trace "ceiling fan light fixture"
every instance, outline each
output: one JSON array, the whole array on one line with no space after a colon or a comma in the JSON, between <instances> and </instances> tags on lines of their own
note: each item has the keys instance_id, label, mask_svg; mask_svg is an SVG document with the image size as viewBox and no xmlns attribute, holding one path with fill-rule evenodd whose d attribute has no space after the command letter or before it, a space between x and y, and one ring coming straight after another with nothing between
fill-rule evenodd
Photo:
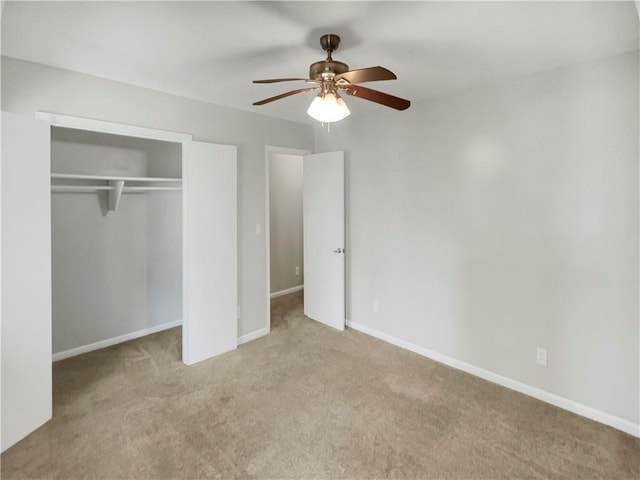
<instances>
[{"instance_id":1,"label":"ceiling fan light fixture","mask_svg":"<svg viewBox=\"0 0 640 480\"><path fill-rule=\"evenodd\" d=\"M308 115L317 120L324 123L330 123L339 121L350 115L350 112L344 101L337 92L322 92L317 96L315 97L307 111Z\"/></svg>"}]
</instances>

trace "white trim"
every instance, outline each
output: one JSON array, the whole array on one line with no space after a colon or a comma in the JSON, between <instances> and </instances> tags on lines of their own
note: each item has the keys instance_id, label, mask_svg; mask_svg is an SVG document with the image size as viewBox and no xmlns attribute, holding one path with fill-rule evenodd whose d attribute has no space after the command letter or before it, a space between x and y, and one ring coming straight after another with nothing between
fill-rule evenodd
<instances>
[{"instance_id":1,"label":"white trim","mask_svg":"<svg viewBox=\"0 0 640 480\"><path fill-rule=\"evenodd\" d=\"M168 131L135 126L124 124L73 116L41 111L35 113L36 118L47 122L54 126L78 129L97 132L165 141L183 143L192 140L193 136L189 134Z\"/></svg>"},{"instance_id":2,"label":"white trim","mask_svg":"<svg viewBox=\"0 0 640 480\"><path fill-rule=\"evenodd\" d=\"M576 414L613 427L636 437L640 437L640 425L624 419L579 403L549 392L494 373L478 367L406 341L363 325L347 320L347 326L354 329L446 365L532 397Z\"/></svg>"},{"instance_id":3,"label":"white trim","mask_svg":"<svg viewBox=\"0 0 640 480\"><path fill-rule=\"evenodd\" d=\"M302 156L306 155L311 154L311 151L304 149L298 149L285 147L273 146L266 146L265 149L266 153L271 154L271 153L291 155L297 155Z\"/></svg>"},{"instance_id":4,"label":"white trim","mask_svg":"<svg viewBox=\"0 0 640 480\"><path fill-rule=\"evenodd\" d=\"M182 319L170 322L119 336L100 341L60 352L54 353L52 356L52 361L54 362L82 354L101 349L131 340L172 328L182 325Z\"/></svg>"},{"instance_id":5,"label":"white trim","mask_svg":"<svg viewBox=\"0 0 640 480\"><path fill-rule=\"evenodd\" d=\"M248 334L238 337L238 341L236 342L240 345L251 341L266 335L270 333L270 329L266 327L255 331Z\"/></svg>"},{"instance_id":6,"label":"white trim","mask_svg":"<svg viewBox=\"0 0 640 480\"><path fill-rule=\"evenodd\" d=\"M283 290L276 292L271 293L270 296L271 299L279 297L293 293L300 291L304 289L304 285L300 285L293 287Z\"/></svg>"},{"instance_id":7,"label":"white trim","mask_svg":"<svg viewBox=\"0 0 640 480\"><path fill-rule=\"evenodd\" d=\"M266 263L266 279L265 304L268 334L271 328L271 300L272 296L271 292L270 273L270 198L270 158L272 154L284 154L304 156L312 152L308 150L274 146L265 146L265 227L263 230L265 235Z\"/></svg>"}]
</instances>

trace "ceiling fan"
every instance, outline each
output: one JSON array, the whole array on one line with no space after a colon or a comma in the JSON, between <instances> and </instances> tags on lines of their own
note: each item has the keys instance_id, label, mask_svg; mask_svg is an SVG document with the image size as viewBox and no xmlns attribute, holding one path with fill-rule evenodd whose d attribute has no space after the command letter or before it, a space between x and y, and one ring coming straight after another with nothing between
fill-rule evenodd
<instances>
[{"instance_id":1,"label":"ceiling fan","mask_svg":"<svg viewBox=\"0 0 640 480\"><path fill-rule=\"evenodd\" d=\"M303 81L317 85L312 87L297 89L255 102L253 105L262 105L300 93L319 90L319 94L314 99L306 113L317 120L326 123L334 122L342 119L351 114L338 92L341 91L348 95L357 97L384 105L399 110L404 110L410 107L410 101L385 93L358 85L365 82L397 79L396 75L384 67L378 66L353 70L349 70L348 64L332 59L332 53L339 47L340 37L335 34L325 34L320 39L321 48L328 53L326 60L316 62L310 65L309 72L309 78L284 78L260 80L254 80L253 83L271 83L291 81Z\"/></svg>"}]
</instances>

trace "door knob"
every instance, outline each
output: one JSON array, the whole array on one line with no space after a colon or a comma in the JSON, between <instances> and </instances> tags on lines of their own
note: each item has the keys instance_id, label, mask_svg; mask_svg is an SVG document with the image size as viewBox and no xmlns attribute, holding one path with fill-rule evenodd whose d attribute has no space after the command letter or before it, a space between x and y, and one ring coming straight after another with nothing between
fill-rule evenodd
<instances>
[{"instance_id":1,"label":"door knob","mask_svg":"<svg viewBox=\"0 0 640 480\"><path fill-rule=\"evenodd\" d=\"M337 253L343 253L343 250L340 248L337 249L332 252Z\"/></svg>"}]
</instances>

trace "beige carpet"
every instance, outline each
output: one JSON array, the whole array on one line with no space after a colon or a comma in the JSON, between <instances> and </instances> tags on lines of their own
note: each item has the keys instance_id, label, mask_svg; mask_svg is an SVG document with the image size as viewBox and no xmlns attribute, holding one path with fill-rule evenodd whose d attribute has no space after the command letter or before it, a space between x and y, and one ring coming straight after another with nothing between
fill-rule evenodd
<instances>
[{"instance_id":1,"label":"beige carpet","mask_svg":"<svg viewBox=\"0 0 640 480\"><path fill-rule=\"evenodd\" d=\"M628 435L439 364L349 329L341 333L304 318L300 293L274 300L272 333L213 360L186 368L180 361L180 333L178 328L54 364L54 419L2 455L2 478L118 479L239 478L495 478L640 479L640 441Z\"/></svg>"}]
</instances>

